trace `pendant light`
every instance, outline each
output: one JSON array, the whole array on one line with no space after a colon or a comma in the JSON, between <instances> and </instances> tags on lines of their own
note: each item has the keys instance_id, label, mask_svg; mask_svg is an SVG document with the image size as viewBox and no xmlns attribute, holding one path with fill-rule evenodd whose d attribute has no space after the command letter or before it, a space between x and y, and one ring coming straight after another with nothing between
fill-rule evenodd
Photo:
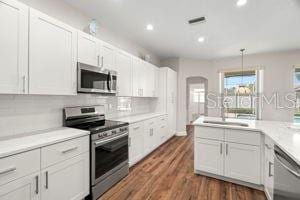
<instances>
[{"instance_id":1,"label":"pendant light","mask_svg":"<svg viewBox=\"0 0 300 200\"><path fill-rule=\"evenodd\" d=\"M242 79L241 83L237 89L236 90L236 94L239 95L249 95L251 94L251 90L245 85L244 85L243 81L244 73L244 53L245 49L241 49L240 52L241 50L242 58Z\"/></svg>"}]
</instances>

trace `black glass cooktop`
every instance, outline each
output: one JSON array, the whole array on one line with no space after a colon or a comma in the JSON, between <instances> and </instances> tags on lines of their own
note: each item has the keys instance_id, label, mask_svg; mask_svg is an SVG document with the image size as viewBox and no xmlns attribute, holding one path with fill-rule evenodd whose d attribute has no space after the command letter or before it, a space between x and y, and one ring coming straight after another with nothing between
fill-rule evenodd
<instances>
[{"instance_id":1,"label":"black glass cooktop","mask_svg":"<svg viewBox=\"0 0 300 200\"><path fill-rule=\"evenodd\" d=\"M71 127L76 128L78 128L79 129L91 131L91 133L101 132L117 128L124 126L130 125L128 123L124 122L116 121L106 120L102 120L100 121L96 121L83 123L78 125L74 125Z\"/></svg>"}]
</instances>

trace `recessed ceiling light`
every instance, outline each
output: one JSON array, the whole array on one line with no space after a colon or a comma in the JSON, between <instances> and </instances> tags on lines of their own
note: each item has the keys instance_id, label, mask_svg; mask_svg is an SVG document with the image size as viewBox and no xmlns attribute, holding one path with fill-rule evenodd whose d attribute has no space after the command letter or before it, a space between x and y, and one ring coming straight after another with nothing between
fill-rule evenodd
<instances>
[{"instance_id":1,"label":"recessed ceiling light","mask_svg":"<svg viewBox=\"0 0 300 200\"><path fill-rule=\"evenodd\" d=\"M148 31L152 31L154 28L152 24L148 24L146 28Z\"/></svg>"},{"instance_id":2,"label":"recessed ceiling light","mask_svg":"<svg viewBox=\"0 0 300 200\"><path fill-rule=\"evenodd\" d=\"M205 38L203 37L199 37L198 39L198 43L199 42L201 43L205 41Z\"/></svg>"},{"instance_id":3,"label":"recessed ceiling light","mask_svg":"<svg viewBox=\"0 0 300 200\"><path fill-rule=\"evenodd\" d=\"M244 6L247 2L247 0L238 0L236 4L238 7Z\"/></svg>"}]
</instances>

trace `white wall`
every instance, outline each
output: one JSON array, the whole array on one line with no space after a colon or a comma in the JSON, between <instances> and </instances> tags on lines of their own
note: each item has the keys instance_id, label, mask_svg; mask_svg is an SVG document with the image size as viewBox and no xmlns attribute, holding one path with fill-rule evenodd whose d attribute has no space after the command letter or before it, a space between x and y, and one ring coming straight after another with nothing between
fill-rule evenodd
<instances>
[{"instance_id":1,"label":"white wall","mask_svg":"<svg viewBox=\"0 0 300 200\"><path fill-rule=\"evenodd\" d=\"M246 67L257 66L263 66L265 70L263 80L264 78L264 83L263 87L264 95L270 98L274 92L278 92L281 97L288 93L293 92L293 66L300 63L300 50L292 51L248 55L246 55L244 60ZM219 88L219 84L218 71L224 69L236 69L241 67L241 57L232 57L230 58L212 60L201 60L185 58L180 58L180 62L178 70L178 113L180 113L177 117L178 131L184 131L186 123L186 78L192 76L202 76L208 79L208 92L218 94ZM293 118L294 109L282 109L276 108L274 101L273 104L269 105L264 104L262 112L262 120L288 121L292 122ZM208 115L218 117L220 116L220 109L208 109ZM285 103L281 100L280 105Z\"/></svg>"},{"instance_id":2,"label":"white wall","mask_svg":"<svg viewBox=\"0 0 300 200\"><path fill-rule=\"evenodd\" d=\"M85 30L92 18L93 17L86 15L88 14L83 13L72 6L61 0L19 0L19 1L48 15L64 22L80 30ZM111 44L132 54L139 57L148 54L151 56L151 62L159 67L160 64L160 57L154 53L144 48L135 42L128 39L122 36L122 33L116 33L111 31L105 27L99 25L99 32L97 36L98 38Z\"/></svg>"}]
</instances>

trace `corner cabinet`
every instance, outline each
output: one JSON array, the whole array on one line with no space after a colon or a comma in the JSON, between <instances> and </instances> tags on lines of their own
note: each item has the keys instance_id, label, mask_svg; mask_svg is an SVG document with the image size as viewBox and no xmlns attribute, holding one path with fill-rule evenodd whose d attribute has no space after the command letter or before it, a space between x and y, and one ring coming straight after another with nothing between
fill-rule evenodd
<instances>
[{"instance_id":1,"label":"corner cabinet","mask_svg":"<svg viewBox=\"0 0 300 200\"><path fill-rule=\"evenodd\" d=\"M29 25L29 91L30 94L64 95L76 95L76 84L77 48L77 33L75 29L40 12L30 8Z\"/></svg>"},{"instance_id":2,"label":"corner cabinet","mask_svg":"<svg viewBox=\"0 0 300 200\"><path fill-rule=\"evenodd\" d=\"M17 1L11 0L0 0L0 22L1 26L0 37L0 93L5 94L25 94L29 91L27 89L28 87L28 10L29 8L25 5Z\"/></svg>"}]
</instances>

